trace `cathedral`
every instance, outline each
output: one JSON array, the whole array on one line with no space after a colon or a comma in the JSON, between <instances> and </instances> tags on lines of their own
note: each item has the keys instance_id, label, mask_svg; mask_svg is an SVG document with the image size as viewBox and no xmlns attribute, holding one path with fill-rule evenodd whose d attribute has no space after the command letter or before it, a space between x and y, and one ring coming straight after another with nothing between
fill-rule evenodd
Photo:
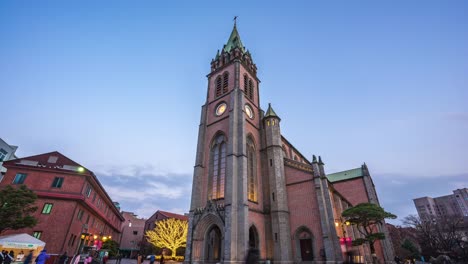
<instances>
[{"instance_id":1,"label":"cathedral","mask_svg":"<svg viewBox=\"0 0 468 264\"><path fill-rule=\"evenodd\" d=\"M322 158L313 156L310 160L299 152L281 133L281 119L269 103L266 111L261 109L257 68L250 53L243 45L235 23L228 41L211 62L211 72L207 75L208 83L206 102L202 107L194 172L185 263L244 263L248 252L257 252L260 263L369 263L372 259L368 246L352 246L352 240L360 237L360 233L341 218L341 212L347 208L363 202L379 203L372 179L366 164L354 169L326 175ZM381 264L393 261L393 247L387 239L376 242L376 254ZM387 233L384 225L375 227L382 232Z\"/></svg>"}]
</instances>

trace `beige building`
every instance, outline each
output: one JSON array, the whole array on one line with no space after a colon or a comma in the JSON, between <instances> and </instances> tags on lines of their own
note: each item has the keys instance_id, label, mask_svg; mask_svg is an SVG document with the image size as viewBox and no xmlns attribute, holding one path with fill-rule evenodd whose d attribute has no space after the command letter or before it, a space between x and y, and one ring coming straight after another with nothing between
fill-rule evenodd
<instances>
[{"instance_id":1,"label":"beige building","mask_svg":"<svg viewBox=\"0 0 468 264\"><path fill-rule=\"evenodd\" d=\"M132 258L136 257L140 249L144 234L144 230L145 224L146 219L142 218L138 218L133 212L127 212L123 211L122 215L125 219L122 225L122 232L119 249L120 253L123 257Z\"/></svg>"},{"instance_id":2,"label":"beige building","mask_svg":"<svg viewBox=\"0 0 468 264\"><path fill-rule=\"evenodd\" d=\"M448 217L468 217L468 188L453 190L453 194L448 195L434 198L430 197L424 197L413 199L417 211L420 218L426 220L430 220L435 218Z\"/></svg>"}]
</instances>

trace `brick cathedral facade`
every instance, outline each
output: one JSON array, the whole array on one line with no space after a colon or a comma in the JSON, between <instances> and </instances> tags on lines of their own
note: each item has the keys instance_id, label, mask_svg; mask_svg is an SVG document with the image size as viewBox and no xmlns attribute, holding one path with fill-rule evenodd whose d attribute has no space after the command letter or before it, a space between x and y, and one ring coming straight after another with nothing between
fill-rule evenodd
<instances>
[{"instance_id":1,"label":"brick cathedral facade","mask_svg":"<svg viewBox=\"0 0 468 264\"><path fill-rule=\"evenodd\" d=\"M357 169L326 176L322 160L314 156L311 162L297 150L281 133L281 120L270 105L266 111L261 110L257 69L249 52L243 45L235 24L227 43L211 62L211 71L208 75L208 87L206 103L202 106L192 192L185 263L243 263L249 248L257 248L261 261L276 263L322 263L363 262L371 259L369 250L366 246L354 247L339 242L360 237L356 229L343 223L341 212L347 208L362 202L379 202L366 164ZM392 245L386 240L377 244L377 255L381 261L389 262L394 259Z\"/></svg>"}]
</instances>

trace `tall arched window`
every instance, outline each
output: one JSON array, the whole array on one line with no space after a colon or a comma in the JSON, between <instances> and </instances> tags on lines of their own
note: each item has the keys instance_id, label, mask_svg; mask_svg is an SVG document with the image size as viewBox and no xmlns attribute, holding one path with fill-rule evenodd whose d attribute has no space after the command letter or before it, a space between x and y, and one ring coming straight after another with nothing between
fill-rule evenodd
<instances>
[{"instance_id":1,"label":"tall arched window","mask_svg":"<svg viewBox=\"0 0 468 264\"><path fill-rule=\"evenodd\" d=\"M249 82L248 97L251 99L253 99L253 83L251 79L250 78Z\"/></svg>"},{"instance_id":2,"label":"tall arched window","mask_svg":"<svg viewBox=\"0 0 468 264\"><path fill-rule=\"evenodd\" d=\"M222 135L218 135L213 142L211 147L210 158L211 163L210 167L209 188L210 192L209 194L211 199L224 198L225 171L226 165L226 146L225 137Z\"/></svg>"},{"instance_id":3,"label":"tall arched window","mask_svg":"<svg viewBox=\"0 0 468 264\"><path fill-rule=\"evenodd\" d=\"M229 74L228 72L224 72L223 77L223 87L222 91L223 95L225 92L226 94L228 90L229 78Z\"/></svg>"},{"instance_id":4,"label":"tall arched window","mask_svg":"<svg viewBox=\"0 0 468 264\"><path fill-rule=\"evenodd\" d=\"M243 91L244 89L244 93L247 97L248 91L248 75L246 74L244 74L244 85L243 89L244 87Z\"/></svg>"},{"instance_id":5,"label":"tall arched window","mask_svg":"<svg viewBox=\"0 0 468 264\"><path fill-rule=\"evenodd\" d=\"M257 200L257 173L256 165L257 163L256 158L255 147L253 142L250 137L249 139L248 137L247 144L247 182L248 200L256 202Z\"/></svg>"},{"instance_id":6,"label":"tall arched window","mask_svg":"<svg viewBox=\"0 0 468 264\"><path fill-rule=\"evenodd\" d=\"M222 93L220 92L222 92L221 87L222 81L220 76L219 75L216 79L215 84L216 82L215 97L217 97L221 96Z\"/></svg>"}]
</instances>

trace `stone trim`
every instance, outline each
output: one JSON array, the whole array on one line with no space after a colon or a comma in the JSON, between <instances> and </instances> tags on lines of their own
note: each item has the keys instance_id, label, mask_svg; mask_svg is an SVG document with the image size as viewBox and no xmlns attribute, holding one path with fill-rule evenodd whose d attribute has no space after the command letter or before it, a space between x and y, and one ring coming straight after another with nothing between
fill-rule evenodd
<instances>
[{"instance_id":1,"label":"stone trim","mask_svg":"<svg viewBox=\"0 0 468 264\"><path fill-rule=\"evenodd\" d=\"M313 173L311 174L314 175L313 169L311 165L305 164L301 162L296 161L284 158L284 165L290 167L298 169L302 171Z\"/></svg>"}]
</instances>

